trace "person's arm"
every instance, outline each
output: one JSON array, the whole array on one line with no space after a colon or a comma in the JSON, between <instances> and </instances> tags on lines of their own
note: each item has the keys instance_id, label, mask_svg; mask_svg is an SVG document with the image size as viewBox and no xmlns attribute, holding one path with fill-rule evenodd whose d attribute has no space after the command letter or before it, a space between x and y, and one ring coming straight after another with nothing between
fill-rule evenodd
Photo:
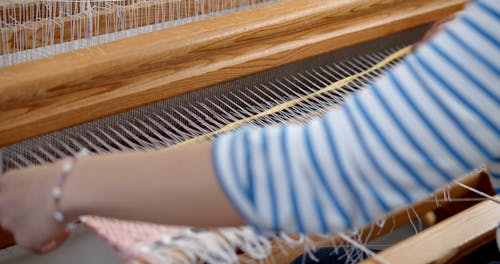
<instances>
[{"instance_id":1,"label":"person's arm","mask_svg":"<svg viewBox=\"0 0 500 264\"><path fill-rule=\"evenodd\" d=\"M242 225L243 221L235 211L220 188L215 176L211 158L211 141L179 148L142 152L127 152L99 157L95 156L81 158L76 165L72 175L67 180L64 186L65 195L61 205L63 211L67 214L75 217L81 215L88 214L132 220L140 220L167 224L206 227Z\"/></svg>"},{"instance_id":2,"label":"person's arm","mask_svg":"<svg viewBox=\"0 0 500 264\"><path fill-rule=\"evenodd\" d=\"M118 153L99 156L88 156L78 159L73 169L64 184L61 208L68 220L74 219L78 216L87 214L161 223L205 227L215 226L242 225L244 221L235 211L220 188L214 175L211 159L211 143L207 142L170 150L162 150ZM0 177L0 215L3 227L13 232L19 245L31 249L38 249L63 229L52 217L55 208L51 193L61 172L64 161L48 165L10 171Z\"/></svg>"}]
</instances>

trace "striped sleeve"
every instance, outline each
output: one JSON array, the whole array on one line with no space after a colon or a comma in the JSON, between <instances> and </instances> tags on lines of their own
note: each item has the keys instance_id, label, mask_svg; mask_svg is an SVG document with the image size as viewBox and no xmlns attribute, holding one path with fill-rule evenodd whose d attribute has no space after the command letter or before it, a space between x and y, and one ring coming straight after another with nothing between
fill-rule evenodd
<instances>
[{"instance_id":1,"label":"striped sleeve","mask_svg":"<svg viewBox=\"0 0 500 264\"><path fill-rule=\"evenodd\" d=\"M500 175L499 163L500 159L500 32L500 3L495 0L484 0L471 3L463 14L404 61L366 89L347 99L344 106L306 124L256 128L248 127L217 137L213 149L213 161L219 182L234 205L245 219L259 231L266 233L288 232L311 233L327 233L359 227L378 218L393 209L421 199L441 186L486 163ZM493 179L498 184L500 179Z\"/></svg>"}]
</instances>

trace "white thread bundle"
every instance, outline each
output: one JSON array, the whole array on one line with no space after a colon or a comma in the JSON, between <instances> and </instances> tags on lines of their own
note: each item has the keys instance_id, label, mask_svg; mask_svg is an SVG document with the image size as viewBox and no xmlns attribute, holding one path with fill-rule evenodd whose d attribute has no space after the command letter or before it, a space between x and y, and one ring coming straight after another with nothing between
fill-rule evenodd
<instances>
[{"instance_id":1,"label":"white thread bundle","mask_svg":"<svg viewBox=\"0 0 500 264\"><path fill-rule=\"evenodd\" d=\"M275 1L273 0L128 0L1 0L0 5L0 66L15 64L38 58L59 54L81 48L88 47L179 25L252 7L256 5Z\"/></svg>"}]
</instances>

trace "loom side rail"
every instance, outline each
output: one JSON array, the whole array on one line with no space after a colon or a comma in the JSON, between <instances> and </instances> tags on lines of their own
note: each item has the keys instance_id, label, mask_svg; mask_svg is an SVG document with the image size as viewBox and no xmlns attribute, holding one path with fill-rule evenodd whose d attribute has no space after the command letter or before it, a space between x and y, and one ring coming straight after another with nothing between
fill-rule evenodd
<instances>
[{"instance_id":1,"label":"loom side rail","mask_svg":"<svg viewBox=\"0 0 500 264\"><path fill-rule=\"evenodd\" d=\"M6 145L96 119L143 105L186 93L265 70L408 29L437 20L461 9L466 0L413 0L409 1L381 0L332 1L328 0L285 0L280 2L240 12L93 47L0 69L0 146Z\"/></svg>"},{"instance_id":2,"label":"loom side rail","mask_svg":"<svg viewBox=\"0 0 500 264\"><path fill-rule=\"evenodd\" d=\"M362 229L360 238L362 241L369 242L374 239L388 233L393 229L406 225L429 212L433 212L437 209L444 208L451 210L453 213L460 212L472 206L478 202L461 202L458 206L452 202L443 201L439 202L439 207L436 207L436 202L432 202L433 198L429 198L411 205L413 213L409 214L410 207L406 207L393 211L384 218L388 219L386 224L381 226L369 225ZM483 171L478 173L466 176L459 179L461 183L490 195L494 195L495 191L493 189L487 173ZM278 246L276 246L268 260L277 263L291 263L295 258L304 253L304 248L301 246L286 249L286 253ZM453 185L450 187L444 187L434 193L435 197L447 197L452 199L469 198L481 198L481 197L458 185ZM330 247L335 243L342 243L343 239L339 237L333 237L329 239L319 238L314 240L317 247ZM245 254L241 256L241 263L245 263L250 257ZM408 263L400 260L389 263ZM416 252L412 249L406 252L413 253ZM496 217L497 224L500 217ZM426 244L425 240L420 243ZM414 262L417 263L428 263L426 262Z\"/></svg>"},{"instance_id":3,"label":"loom side rail","mask_svg":"<svg viewBox=\"0 0 500 264\"><path fill-rule=\"evenodd\" d=\"M500 217L500 203L487 200L447 219L442 222L427 229L377 254L382 258L392 263L406 263L410 264L431 263L453 263L488 242L493 241L495 237L495 233ZM363 262L363 264L378 263L377 261L370 259ZM496 195L495 198L500 200L500 195Z\"/></svg>"}]
</instances>

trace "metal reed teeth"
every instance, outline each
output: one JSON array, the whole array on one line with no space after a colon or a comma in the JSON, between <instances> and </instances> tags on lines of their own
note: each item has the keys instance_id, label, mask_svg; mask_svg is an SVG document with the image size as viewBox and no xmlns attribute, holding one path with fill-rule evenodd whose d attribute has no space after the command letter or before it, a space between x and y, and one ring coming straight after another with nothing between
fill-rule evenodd
<instances>
[{"instance_id":1,"label":"metal reed teeth","mask_svg":"<svg viewBox=\"0 0 500 264\"><path fill-rule=\"evenodd\" d=\"M85 148L97 154L116 151L149 149L175 145L180 142L211 133L240 120L257 115L276 106L314 93L336 81L368 69L396 50L391 49L381 52L353 58L349 60L308 69L266 82L243 86L237 89L225 89L209 95L197 96L195 100L187 100L181 103L173 103L169 100L132 110L128 112L92 122L3 148L4 168L22 167L49 162L71 155L75 155L81 149ZM248 120L247 123L255 126L270 125L284 122L299 123L324 113L342 102L346 96L360 89L382 73L383 69L368 73L335 90L317 94L285 108L280 111ZM385 68L393 67L398 61L394 61L385 66Z\"/></svg>"}]
</instances>

